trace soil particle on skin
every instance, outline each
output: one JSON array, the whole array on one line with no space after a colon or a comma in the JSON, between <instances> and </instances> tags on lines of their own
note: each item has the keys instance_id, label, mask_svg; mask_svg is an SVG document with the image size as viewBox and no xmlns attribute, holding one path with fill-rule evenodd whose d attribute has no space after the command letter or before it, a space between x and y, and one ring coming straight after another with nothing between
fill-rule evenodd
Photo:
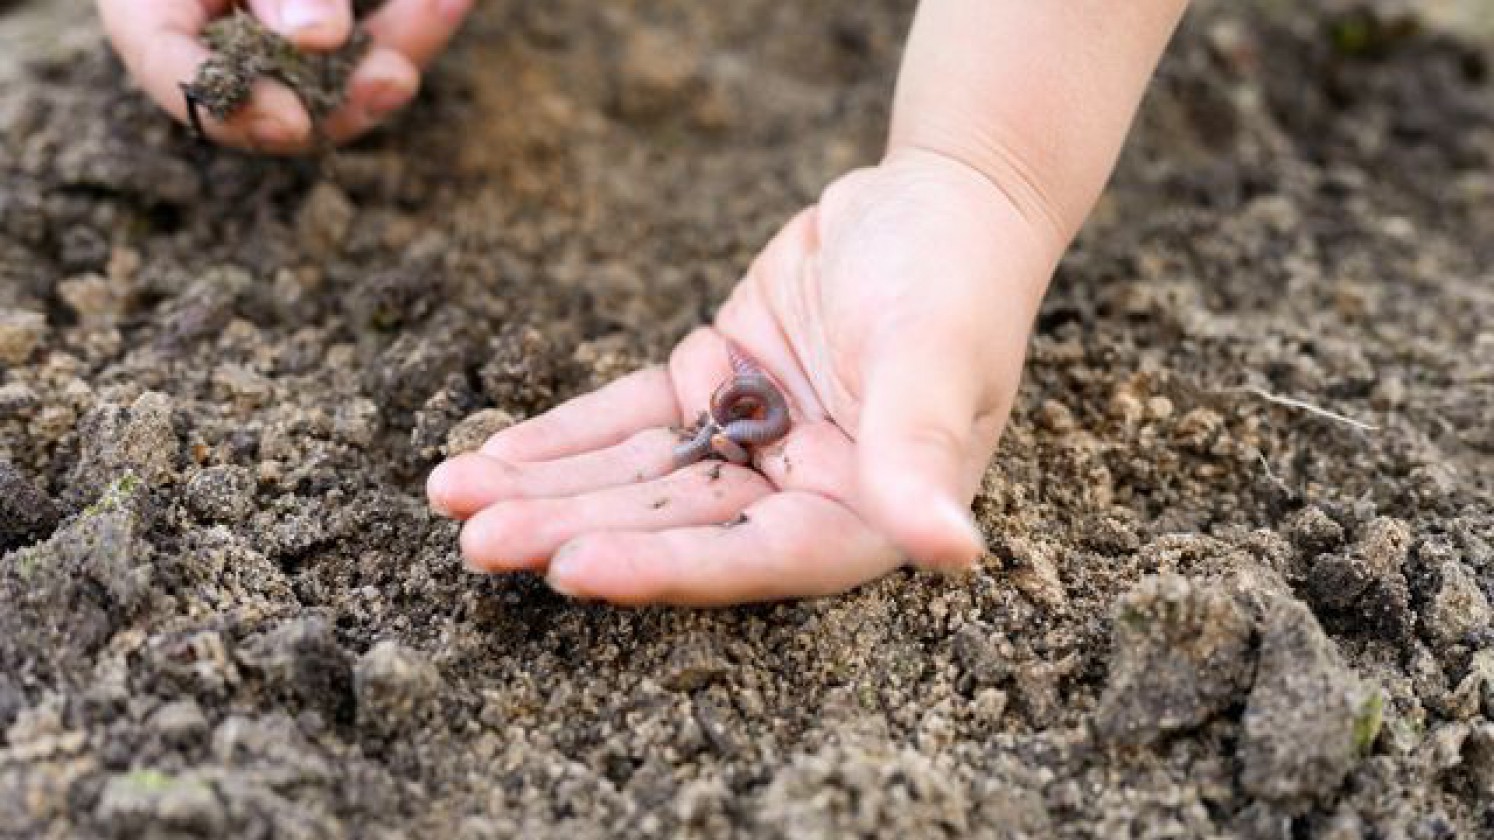
<instances>
[{"instance_id":1,"label":"soil particle on skin","mask_svg":"<svg viewBox=\"0 0 1494 840\"><path fill-rule=\"evenodd\" d=\"M1156 78L1118 171L1045 300L1010 422L973 506L991 553L959 580L902 571L836 598L717 611L619 610L565 601L535 576L472 577L460 567L457 526L426 509L423 480L439 459L641 366L666 362L675 343L712 314L774 231L841 173L879 159L910 0L633 4L486 2L424 79L422 95L400 118L315 167L204 148L132 88L79 1L22 4L0 25L0 423L0 662L0 835L76 837L958 837L1483 837L1494 822L1494 448L1487 284L1494 257L1494 105L1491 46L1375 0L1279 9L1271 3L1195 2ZM54 14L59 35L12 48L11 21ZM245 82L218 65L225 90Z\"/></svg>"}]
</instances>

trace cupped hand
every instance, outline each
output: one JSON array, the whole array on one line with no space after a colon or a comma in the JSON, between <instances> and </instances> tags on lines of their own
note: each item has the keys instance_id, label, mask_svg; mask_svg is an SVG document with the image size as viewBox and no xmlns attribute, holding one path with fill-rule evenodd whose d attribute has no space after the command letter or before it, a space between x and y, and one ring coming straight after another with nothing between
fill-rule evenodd
<instances>
[{"instance_id":1,"label":"cupped hand","mask_svg":"<svg viewBox=\"0 0 1494 840\"><path fill-rule=\"evenodd\" d=\"M475 0L389 0L365 22L375 43L350 80L347 102L321 126L324 136L336 143L346 142L373 127L409 102L419 89L421 69L444 47L472 6ZM184 123L189 119L181 85L194 79L198 67L210 53L199 37L209 22L231 11L236 0L97 0L108 35L132 76L160 106ZM229 120L220 123L203 114L204 129L215 140L226 145L271 154L296 154L310 149L314 135L310 116L293 91L276 81L259 80L249 103ZM352 0L248 0L247 7L260 21L304 49L330 51L346 43L353 25Z\"/></svg>"},{"instance_id":2,"label":"cupped hand","mask_svg":"<svg viewBox=\"0 0 1494 840\"><path fill-rule=\"evenodd\" d=\"M477 451L439 466L427 482L433 509L464 521L460 547L469 566L483 572L536 571L562 594L625 604L715 605L833 594L881 576L910 560L928 569L957 570L970 566L983 548L968 507L999 438L1017 387L1032 320L1063 243L1038 219L1025 216L996 182L955 160L927 151L902 151L875 167L847 174L826 190L819 203L794 218L764 250L714 320L681 341L666 366L644 369L498 434ZM794 423L786 438L758 452L752 467L708 461L677 469L673 452L681 437L670 428L689 424L705 409L716 386L731 375L728 340L757 360L789 398Z\"/></svg>"}]
</instances>

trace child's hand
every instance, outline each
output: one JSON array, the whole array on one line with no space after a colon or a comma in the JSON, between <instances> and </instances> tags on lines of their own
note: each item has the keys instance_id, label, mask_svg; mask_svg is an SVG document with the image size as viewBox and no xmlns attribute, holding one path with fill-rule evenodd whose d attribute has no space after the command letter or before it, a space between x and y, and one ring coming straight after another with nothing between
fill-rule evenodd
<instances>
[{"instance_id":1,"label":"child's hand","mask_svg":"<svg viewBox=\"0 0 1494 840\"><path fill-rule=\"evenodd\" d=\"M834 593L881 576L909 558L926 568L961 569L972 563L982 546L967 509L1010 410L1033 318L1056 262L1098 197L1156 60L1183 10L1184 0L1033 2L1029 0L925 0L919 8L899 84L887 157L881 165L843 177L771 242L710 327L685 338L665 368L645 370L499 434L482 449L439 466L427 484L433 508L463 520L462 550L471 566L488 571L533 570L567 595L626 603L722 604ZM795 418L788 436L757 454L758 471L714 462L675 469L676 436L665 427L693 421L721 381L732 375L726 340L745 350L784 388Z\"/></svg>"},{"instance_id":2,"label":"child's hand","mask_svg":"<svg viewBox=\"0 0 1494 840\"><path fill-rule=\"evenodd\" d=\"M361 134L409 102L420 86L420 70L443 48L472 5L473 0L390 0L366 21L375 44L350 81L348 102L322 126L333 142L344 142ZM198 37L209 21L231 11L232 0L97 0L103 21L113 44L132 75L157 103L183 123L188 119L181 84L192 80L209 53ZM227 145L273 154L292 154L308 150L312 139L311 119L293 92L277 83L261 79L248 106L224 124L203 115L206 131L216 140ZM352 0L249 0L248 7L263 23L305 49L334 50L346 42L352 27Z\"/></svg>"},{"instance_id":3,"label":"child's hand","mask_svg":"<svg viewBox=\"0 0 1494 840\"><path fill-rule=\"evenodd\" d=\"M766 249L721 311L714 325L685 338L665 368L646 369L497 435L479 453L460 456L432 473L428 490L434 508L466 521L460 543L470 565L486 571L533 570L565 594L631 604L659 602L709 605L834 593L874 579L903 564L905 555L927 568L968 568L983 546L967 510L1009 412L1035 311L1064 241L1042 219L1024 215L994 181L966 165L933 152L906 150L877 167L848 174L828 189L819 204L794 218ZM795 421L787 438L758 454L758 471L719 463L701 463L675 471L672 452L679 438L665 427L692 422L730 370L724 337L744 348L785 389Z\"/></svg>"}]
</instances>

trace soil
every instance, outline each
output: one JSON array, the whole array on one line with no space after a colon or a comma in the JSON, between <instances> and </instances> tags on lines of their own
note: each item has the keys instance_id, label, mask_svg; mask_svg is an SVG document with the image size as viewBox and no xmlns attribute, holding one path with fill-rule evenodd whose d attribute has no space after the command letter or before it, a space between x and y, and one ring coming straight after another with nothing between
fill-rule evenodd
<instances>
[{"instance_id":1,"label":"soil","mask_svg":"<svg viewBox=\"0 0 1494 840\"><path fill-rule=\"evenodd\" d=\"M361 25L356 25L344 47L330 53L303 52L243 10L236 10L231 14L213 21L203 30L202 39L214 54L200 66L194 80L182 88L191 108L201 108L221 120L229 118L248 102L254 82L261 78L273 79L287 85L299 95L314 121L323 119L343 103L346 85L358 63L367 52L371 39ZM200 119L189 111L189 118Z\"/></svg>"},{"instance_id":2,"label":"soil","mask_svg":"<svg viewBox=\"0 0 1494 840\"><path fill-rule=\"evenodd\" d=\"M977 574L959 581L901 573L840 598L703 613L572 605L526 577L476 578L461 570L452 527L424 509L421 478L443 454L662 355L721 299L759 246L838 172L876 159L910 2L485 2L409 113L381 134L323 161L275 162L204 150L135 93L76 3L0 3L0 463L0 779L0 836L17 837L1067 837L1494 837L1494 89L1491 41L1450 25L1449 2L1426 22L1381 6L1198 3L1164 63L1112 186L1060 271L1042 314L1019 404L975 506L992 548Z\"/></svg>"}]
</instances>

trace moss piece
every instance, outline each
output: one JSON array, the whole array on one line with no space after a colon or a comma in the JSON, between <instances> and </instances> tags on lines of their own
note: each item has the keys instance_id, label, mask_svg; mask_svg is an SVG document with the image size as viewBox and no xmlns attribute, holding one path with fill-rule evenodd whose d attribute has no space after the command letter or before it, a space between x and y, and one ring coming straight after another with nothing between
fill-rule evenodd
<instances>
[{"instance_id":1,"label":"moss piece","mask_svg":"<svg viewBox=\"0 0 1494 840\"><path fill-rule=\"evenodd\" d=\"M1353 733L1354 746L1359 755L1364 756L1370 753L1384 721L1384 697L1379 690L1371 690L1361 704L1354 720Z\"/></svg>"},{"instance_id":2,"label":"moss piece","mask_svg":"<svg viewBox=\"0 0 1494 840\"><path fill-rule=\"evenodd\" d=\"M151 793L158 792L168 789L174 785L176 781L174 777L158 770L150 769L145 769L132 772L122 778L122 783L139 791Z\"/></svg>"}]
</instances>

